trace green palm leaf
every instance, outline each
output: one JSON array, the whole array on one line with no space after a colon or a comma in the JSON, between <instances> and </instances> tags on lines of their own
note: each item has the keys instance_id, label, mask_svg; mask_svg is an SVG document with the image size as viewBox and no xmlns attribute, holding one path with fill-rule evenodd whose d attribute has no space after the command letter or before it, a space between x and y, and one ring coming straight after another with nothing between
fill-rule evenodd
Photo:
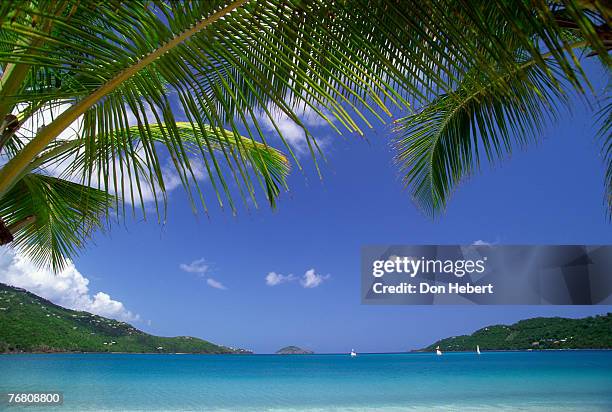
<instances>
[{"instance_id":1,"label":"green palm leaf","mask_svg":"<svg viewBox=\"0 0 612 412\"><path fill-rule=\"evenodd\" d=\"M165 193L165 186L156 187L157 182L165 183L161 169L158 176L151 177L146 154L142 148L142 128L135 126L114 129L105 135L97 133L89 135L86 119L83 133L79 138L61 143L50 149L52 156L43 154L35 166L42 167L67 157L74 160L64 166L66 176L80 177L83 183L91 185L94 181L99 189L118 194L118 200L128 198L131 204L144 203L140 183L146 184L153 194ZM254 192L252 180L256 180L264 191L271 206L275 208L276 200L282 188L286 188L286 179L290 171L289 161L283 153L271 147L242 136L235 140L231 131L215 129L209 126L198 129L188 122L178 122L174 125L180 136L180 141L187 156L183 163L174 161L179 176L192 196L189 184L191 178L197 192L201 197L201 190L191 168L192 163L202 159L212 186L215 190L219 184L215 177L208 154L209 152L227 151L230 158L241 159L247 175L243 178L250 184L249 189L250 193ZM165 148L167 128L164 124L149 124L146 135L156 143L156 152L171 152ZM233 136L228 145L224 136ZM181 168L181 164L190 164L189 169L185 167ZM126 156L128 152L133 152L134 156ZM124 179L126 174L130 174L129 179Z\"/></svg>"},{"instance_id":2,"label":"green palm leaf","mask_svg":"<svg viewBox=\"0 0 612 412\"><path fill-rule=\"evenodd\" d=\"M24 251L36 264L43 265L50 263L54 270L61 270L67 258L75 255L88 239L93 231L102 227L109 209L113 204L113 199L106 192L54 177L38 174L27 174L10 191L8 195L0 199L0 212L6 225L16 227L14 245Z\"/></svg>"},{"instance_id":3,"label":"green palm leaf","mask_svg":"<svg viewBox=\"0 0 612 412\"><path fill-rule=\"evenodd\" d=\"M450 94L442 95L416 113L397 120L395 128L398 134L395 144L398 152L396 159L404 175L404 185L409 188L416 203L428 214L433 216L445 209L449 197L458 183L479 169L483 153L488 161L495 161L511 151L515 144L524 145L537 140L547 119L554 118L559 102L564 102L565 97L542 69L530 61L517 66L513 72L503 72L494 78L485 77L476 70L466 77L458 89Z\"/></svg>"}]
</instances>

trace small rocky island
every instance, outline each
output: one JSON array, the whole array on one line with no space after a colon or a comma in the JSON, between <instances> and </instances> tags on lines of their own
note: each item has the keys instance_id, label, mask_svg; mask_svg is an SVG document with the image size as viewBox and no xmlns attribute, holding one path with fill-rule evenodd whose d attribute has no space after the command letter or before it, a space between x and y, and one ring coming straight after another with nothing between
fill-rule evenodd
<instances>
[{"instance_id":1,"label":"small rocky island","mask_svg":"<svg viewBox=\"0 0 612 412\"><path fill-rule=\"evenodd\" d=\"M303 349L299 347L295 346L289 346L281 348L277 352L276 350L276 354L283 355L294 355L313 354L314 352L309 350Z\"/></svg>"}]
</instances>

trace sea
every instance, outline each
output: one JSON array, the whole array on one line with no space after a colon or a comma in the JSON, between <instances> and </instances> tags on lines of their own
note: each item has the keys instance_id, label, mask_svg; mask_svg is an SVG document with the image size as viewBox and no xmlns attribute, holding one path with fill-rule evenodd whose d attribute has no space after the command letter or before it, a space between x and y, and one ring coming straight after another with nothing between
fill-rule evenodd
<instances>
[{"instance_id":1,"label":"sea","mask_svg":"<svg viewBox=\"0 0 612 412\"><path fill-rule=\"evenodd\" d=\"M432 353L382 354L361 354L352 359L348 354L326 355L198 355L166 354L30 354L0 355L0 393L57 391L63 393L63 404L59 406L18 406L0 405L0 409L11 411L279 411L603 411L612 411L612 351L535 351L525 352L446 353L439 357Z\"/></svg>"}]
</instances>

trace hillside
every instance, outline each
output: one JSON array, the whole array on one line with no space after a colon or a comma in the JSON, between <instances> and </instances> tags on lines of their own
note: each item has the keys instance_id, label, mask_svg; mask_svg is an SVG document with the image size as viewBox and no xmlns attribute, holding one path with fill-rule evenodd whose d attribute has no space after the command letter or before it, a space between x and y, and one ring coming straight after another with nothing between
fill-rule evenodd
<instances>
[{"instance_id":1,"label":"hillside","mask_svg":"<svg viewBox=\"0 0 612 412\"><path fill-rule=\"evenodd\" d=\"M201 339L190 337L160 337L147 334L126 323L83 312L66 309L27 291L0 283L0 352L116 352L171 353L243 353L247 351L220 346Z\"/></svg>"},{"instance_id":2,"label":"hillside","mask_svg":"<svg viewBox=\"0 0 612 412\"><path fill-rule=\"evenodd\" d=\"M284 355L303 354L313 354L314 352L309 350L303 349L299 347L295 346L289 346L282 348L277 351L276 354Z\"/></svg>"},{"instance_id":3,"label":"hillside","mask_svg":"<svg viewBox=\"0 0 612 412\"><path fill-rule=\"evenodd\" d=\"M425 348L421 351L433 351L438 345L444 351L474 351L477 345L483 350L570 349L612 349L612 313L580 319L560 318L536 318L523 320L511 325L494 325L483 328L470 335L452 337L440 340Z\"/></svg>"}]
</instances>

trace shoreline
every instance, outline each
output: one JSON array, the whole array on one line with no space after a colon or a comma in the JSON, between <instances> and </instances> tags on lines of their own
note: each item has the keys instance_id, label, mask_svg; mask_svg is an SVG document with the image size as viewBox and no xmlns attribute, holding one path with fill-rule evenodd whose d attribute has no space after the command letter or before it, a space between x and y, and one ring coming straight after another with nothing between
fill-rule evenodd
<instances>
[{"instance_id":1,"label":"shoreline","mask_svg":"<svg viewBox=\"0 0 612 412\"><path fill-rule=\"evenodd\" d=\"M344 355L349 356L349 354L344 352L317 353L307 354L287 354L265 353L204 353L170 352L165 353L153 352L97 352L75 351L34 352L24 352L6 352L0 353L0 355L86 355L90 354L95 355L190 355L219 356L276 356L280 357L293 356L335 356ZM581 352L604 351L612 351L612 348L574 348L570 349L535 349L481 350L482 353L500 353L523 352ZM436 354L432 351L412 350L414 351L396 352L360 352L357 356L376 355L407 355L430 354ZM445 354L477 353L474 351L446 351Z\"/></svg>"}]
</instances>

